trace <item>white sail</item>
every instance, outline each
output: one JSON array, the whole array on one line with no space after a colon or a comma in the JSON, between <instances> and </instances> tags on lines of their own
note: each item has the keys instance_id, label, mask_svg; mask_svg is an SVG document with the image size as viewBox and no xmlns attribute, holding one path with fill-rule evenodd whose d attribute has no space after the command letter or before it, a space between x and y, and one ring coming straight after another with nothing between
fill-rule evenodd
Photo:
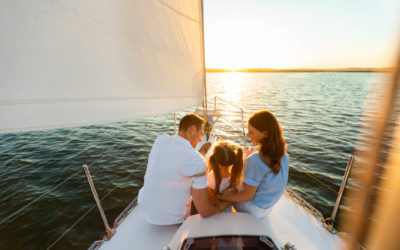
<instances>
[{"instance_id":1,"label":"white sail","mask_svg":"<svg viewBox=\"0 0 400 250\"><path fill-rule=\"evenodd\" d=\"M0 3L0 133L78 126L128 120L174 111L201 103L203 98L204 65L203 58L201 3L196 0L172 0L168 1L156 0L92 0L88 1L72 0L51 1L47 0L5 0Z\"/></svg>"}]
</instances>

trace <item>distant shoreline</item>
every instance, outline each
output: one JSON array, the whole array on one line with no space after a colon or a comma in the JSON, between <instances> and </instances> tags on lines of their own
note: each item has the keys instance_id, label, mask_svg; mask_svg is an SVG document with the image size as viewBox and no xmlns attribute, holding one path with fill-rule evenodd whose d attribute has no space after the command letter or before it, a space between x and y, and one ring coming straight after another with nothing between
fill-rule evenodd
<instances>
[{"instance_id":1,"label":"distant shoreline","mask_svg":"<svg viewBox=\"0 0 400 250\"><path fill-rule=\"evenodd\" d=\"M355 73L381 72L391 72L394 70L391 68L339 68L317 69L307 69L309 68L301 69L282 69L260 68L251 68L239 69L235 70L225 69L207 68L206 71L208 73L229 73L233 72L248 73L311 73L332 72Z\"/></svg>"}]
</instances>

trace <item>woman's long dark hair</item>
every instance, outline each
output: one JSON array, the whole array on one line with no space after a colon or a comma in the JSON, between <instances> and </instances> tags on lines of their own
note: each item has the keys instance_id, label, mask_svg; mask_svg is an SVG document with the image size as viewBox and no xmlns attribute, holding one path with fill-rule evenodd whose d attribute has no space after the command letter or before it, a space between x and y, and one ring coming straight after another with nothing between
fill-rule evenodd
<instances>
[{"instance_id":1,"label":"woman's long dark hair","mask_svg":"<svg viewBox=\"0 0 400 250\"><path fill-rule=\"evenodd\" d=\"M282 129L279 123L272 113L266 110L259 110L252 115L248 121L248 123L260 132L266 132L268 136L260 142L259 151L262 160L270 167L271 171L275 174L279 173L281 166L281 158L285 155L286 151L286 143L283 134ZM267 164L267 159L270 161Z\"/></svg>"},{"instance_id":2,"label":"woman's long dark hair","mask_svg":"<svg viewBox=\"0 0 400 250\"><path fill-rule=\"evenodd\" d=\"M216 200L220 191L220 185L222 180L220 167L227 167L232 166L231 170L230 183L229 188L234 192L238 192L237 188L242 179L243 173L243 151L241 147L237 145L231 143L225 142L219 142L214 148L213 154L210 156L208 164L208 172L213 171L215 181L214 200Z\"/></svg>"}]
</instances>

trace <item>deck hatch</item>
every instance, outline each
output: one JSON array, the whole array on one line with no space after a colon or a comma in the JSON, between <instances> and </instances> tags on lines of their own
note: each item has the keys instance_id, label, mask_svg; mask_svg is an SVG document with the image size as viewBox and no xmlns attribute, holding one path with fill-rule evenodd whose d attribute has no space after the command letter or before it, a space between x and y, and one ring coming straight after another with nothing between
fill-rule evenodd
<instances>
[{"instance_id":1,"label":"deck hatch","mask_svg":"<svg viewBox=\"0 0 400 250\"><path fill-rule=\"evenodd\" d=\"M263 235L259 236L239 235L224 235L222 236L214 236L191 238L186 238L183 242L181 246L180 250L204 250L208 249L219 250L254 250L278 250L275 244L269 236Z\"/></svg>"}]
</instances>

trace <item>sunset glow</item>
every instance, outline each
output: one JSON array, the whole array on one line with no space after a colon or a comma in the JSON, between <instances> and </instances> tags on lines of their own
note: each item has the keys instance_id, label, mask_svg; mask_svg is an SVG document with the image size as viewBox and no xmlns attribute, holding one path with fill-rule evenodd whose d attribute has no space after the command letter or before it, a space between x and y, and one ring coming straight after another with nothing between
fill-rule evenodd
<instances>
[{"instance_id":1,"label":"sunset glow","mask_svg":"<svg viewBox=\"0 0 400 250\"><path fill-rule=\"evenodd\" d=\"M268 1L250 0L246 1L204 0L206 67L211 68L239 69L244 68L273 68L277 69L294 68L340 68L351 67L380 68L393 66L398 49L400 18L400 1L392 0L384 1L364 0L347 1L343 0L333 1L318 1L314 0L302 1Z\"/></svg>"}]
</instances>

